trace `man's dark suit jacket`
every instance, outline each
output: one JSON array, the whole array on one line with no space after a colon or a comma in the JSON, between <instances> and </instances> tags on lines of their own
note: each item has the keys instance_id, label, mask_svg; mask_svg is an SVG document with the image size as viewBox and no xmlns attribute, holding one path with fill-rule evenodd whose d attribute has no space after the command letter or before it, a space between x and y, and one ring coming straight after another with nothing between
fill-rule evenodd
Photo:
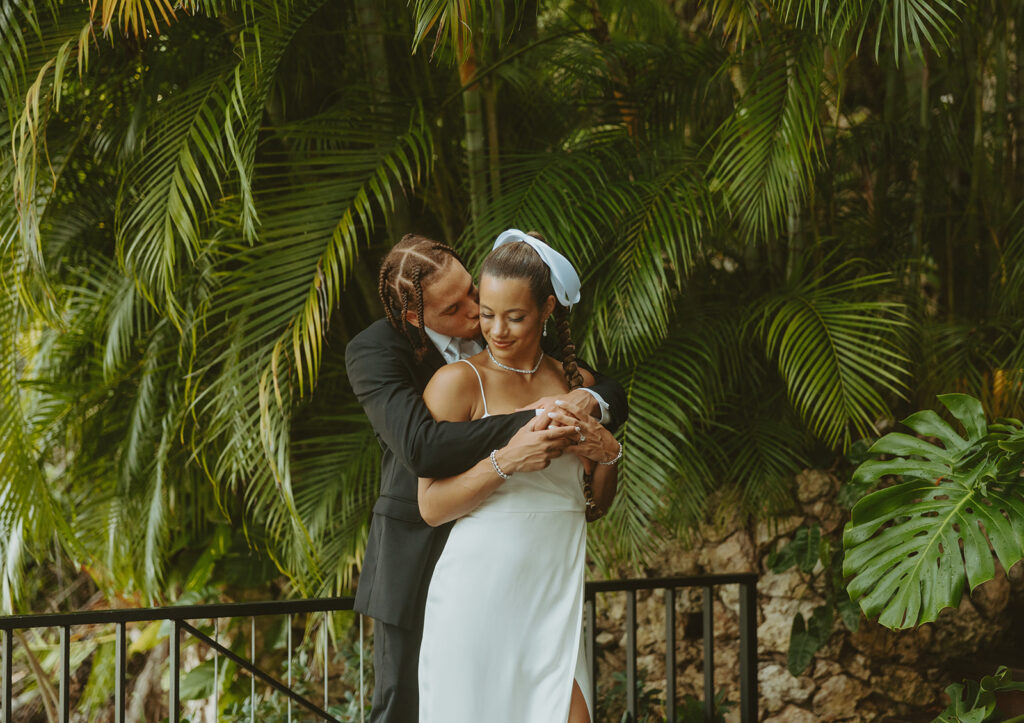
<instances>
[{"instance_id":1,"label":"man's dark suit jacket","mask_svg":"<svg viewBox=\"0 0 1024 723\"><path fill-rule=\"evenodd\" d=\"M380 496L375 505L366 551L355 600L355 610L388 624L406 628L416 628L425 602L430 577L450 529L450 524L432 528L420 517L417 499L418 477L449 477L466 471L496 448L503 447L514 433L529 421L535 412L527 411L467 422L435 422L423 401L422 393L434 372L444 364L443 357L431 343L424 359L418 363L409 340L382 318L352 339L346 349L346 364L351 385L370 420L383 451ZM593 388L609 404L613 430L626 420L627 410L625 392L616 381L598 376Z\"/></svg>"}]
</instances>

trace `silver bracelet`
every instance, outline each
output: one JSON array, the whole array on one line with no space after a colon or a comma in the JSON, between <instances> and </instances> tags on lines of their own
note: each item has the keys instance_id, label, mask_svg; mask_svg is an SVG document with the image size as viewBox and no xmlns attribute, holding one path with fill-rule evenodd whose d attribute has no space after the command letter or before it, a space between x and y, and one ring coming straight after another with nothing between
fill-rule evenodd
<instances>
[{"instance_id":1,"label":"silver bracelet","mask_svg":"<svg viewBox=\"0 0 1024 723\"><path fill-rule=\"evenodd\" d=\"M608 461L603 462L599 461L598 464L608 466L617 464L621 458L623 453L623 446L621 442L619 442L619 447L617 455L612 459Z\"/></svg>"},{"instance_id":2,"label":"silver bracelet","mask_svg":"<svg viewBox=\"0 0 1024 723\"><path fill-rule=\"evenodd\" d=\"M490 453L489 457L494 470L498 476L504 480L506 480L511 476L503 471L499 465L496 459L496 454L498 450L496 449Z\"/></svg>"}]
</instances>

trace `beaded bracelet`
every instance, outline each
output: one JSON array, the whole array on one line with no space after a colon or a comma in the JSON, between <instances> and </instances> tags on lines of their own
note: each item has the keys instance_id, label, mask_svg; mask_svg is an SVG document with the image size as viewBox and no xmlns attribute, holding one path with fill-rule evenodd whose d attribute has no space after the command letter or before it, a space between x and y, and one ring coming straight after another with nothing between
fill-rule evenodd
<instances>
[{"instance_id":1,"label":"beaded bracelet","mask_svg":"<svg viewBox=\"0 0 1024 723\"><path fill-rule=\"evenodd\" d=\"M619 442L619 447L617 455L612 459L608 461L602 462L599 461L598 464L607 466L614 465L619 462L622 456L623 452L623 446L621 442Z\"/></svg>"},{"instance_id":2,"label":"beaded bracelet","mask_svg":"<svg viewBox=\"0 0 1024 723\"><path fill-rule=\"evenodd\" d=\"M510 475L504 472L499 465L496 459L496 454L498 450L496 449L490 453L489 457L494 470L498 476L504 480L508 479Z\"/></svg>"}]
</instances>

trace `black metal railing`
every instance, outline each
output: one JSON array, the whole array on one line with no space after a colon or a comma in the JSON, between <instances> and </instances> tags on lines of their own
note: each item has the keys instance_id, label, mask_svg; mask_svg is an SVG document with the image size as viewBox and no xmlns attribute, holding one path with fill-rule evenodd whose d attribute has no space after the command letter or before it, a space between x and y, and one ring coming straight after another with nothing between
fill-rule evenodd
<instances>
[{"instance_id":1,"label":"black metal railing","mask_svg":"<svg viewBox=\"0 0 1024 723\"><path fill-rule=\"evenodd\" d=\"M0 631L4 635L0 647L0 675L2 679L2 723L11 723L13 716L13 644L15 631L38 629L59 630L58 719L63 723L71 719L71 635L73 626L115 625L114 717L117 723L125 723L126 701L127 624L169 620L173 626L168 653L171 674L168 694L169 720L174 723L180 720L181 638L184 633L211 648L216 654L231 661L252 678L251 696L255 699L255 684L258 679L322 720L339 723L328 711L326 639L324 651L324 699L322 707L293 690L290 678L292 647L290 623L288 629L289 681L281 682L255 664L255 621L257 617L352 611L353 597L304 600L182 606L140 609L124 609L0 617ZM631 722L638 719L638 694L636 634L637 591L664 590L666 649L666 716L669 721L676 721L676 590L699 587L703 589L704 706L706 721L714 720L714 685L713 589L723 585L739 584L740 672L740 710L743 723L755 723L757 716L756 574L741 574L588 582L585 589L585 624L592 651L596 640L596 598L598 594L626 593L626 706ZM249 617L252 621L251 654L249 661L187 621L233 619ZM592 657L592 699L597 703L597 650Z\"/></svg>"},{"instance_id":2,"label":"black metal railing","mask_svg":"<svg viewBox=\"0 0 1024 723\"><path fill-rule=\"evenodd\" d=\"M676 590L690 588L702 588L702 622L704 690L703 701L705 721L715 721L714 644L714 589L724 585L739 584L739 641L740 715L742 723L755 723L758 713L757 688L757 650L756 591L757 575L752 573L588 582L585 591L585 621L592 650L596 640L596 594L626 593L626 712L631 723L637 721L639 713L636 634L637 626L637 592L662 590L664 595L666 656L665 660L666 680L665 712L667 721L677 721L676 658ZM591 658L592 700L597 701L598 655L595 650Z\"/></svg>"}]
</instances>

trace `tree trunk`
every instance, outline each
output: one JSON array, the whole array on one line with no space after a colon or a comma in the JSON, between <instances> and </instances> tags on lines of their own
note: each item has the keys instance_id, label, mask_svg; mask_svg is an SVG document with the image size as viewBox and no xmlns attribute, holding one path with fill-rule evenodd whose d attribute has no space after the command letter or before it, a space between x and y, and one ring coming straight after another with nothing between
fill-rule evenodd
<instances>
[{"instance_id":1,"label":"tree trunk","mask_svg":"<svg viewBox=\"0 0 1024 723\"><path fill-rule=\"evenodd\" d=\"M386 29L377 0L356 0L357 22L363 44L366 67L366 77L373 94L372 113L381 112L390 94L390 76L388 60L384 39ZM403 188L397 188L394 197L394 208L386 219L389 239L396 240L405 233L411 231L411 222L407 199Z\"/></svg>"},{"instance_id":2,"label":"tree trunk","mask_svg":"<svg viewBox=\"0 0 1024 723\"><path fill-rule=\"evenodd\" d=\"M477 71L476 55L471 45L465 58L459 66L459 76L463 91L465 127L465 141L469 179L471 221L474 225L480 221L486 207L486 192L487 160L485 152L485 134L482 114L481 91L478 83L466 87Z\"/></svg>"},{"instance_id":3,"label":"tree trunk","mask_svg":"<svg viewBox=\"0 0 1024 723\"><path fill-rule=\"evenodd\" d=\"M921 304L923 301L920 294L920 278L922 270L925 209L926 203L926 173L928 153L928 135L930 123L930 100L929 85L930 75L927 54L922 59L920 81L918 157L916 165L912 251L910 262L911 296L915 303Z\"/></svg>"}]
</instances>

